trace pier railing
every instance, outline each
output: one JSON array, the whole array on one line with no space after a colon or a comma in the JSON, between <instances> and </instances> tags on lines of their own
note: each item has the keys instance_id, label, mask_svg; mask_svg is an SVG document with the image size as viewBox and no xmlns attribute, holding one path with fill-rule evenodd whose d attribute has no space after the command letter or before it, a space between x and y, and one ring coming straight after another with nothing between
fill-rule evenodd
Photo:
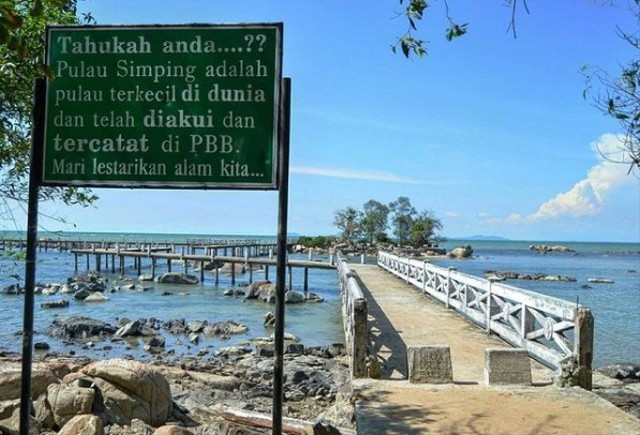
<instances>
[{"instance_id":1,"label":"pier railing","mask_svg":"<svg viewBox=\"0 0 640 435\"><path fill-rule=\"evenodd\" d=\"M367 355L368 333L368 315L367 302L357 279L357 275L350 269L346 260L338 253L338 258L337 267L341 290L343 323L345 332L345 340L348 354L352 363L352 376L358 378L367 376L366 359Z\"/></svg>"},{"instance_id":2,"label":"pier railing","mask_svg":"<svg viewBox=\"0 0 640 435\"><path fill-rule=\"evenodd\" d=\"M512 345L526 349L533 358L553 368L574 367L573 377L578 385L590 390L593 350L593 317L589 309L577 304L485 279L458 272L452 268L443 268L420 260L397 256L381 251L378 255L378 265L453 309Z\"/></svg>"}]
</instances>

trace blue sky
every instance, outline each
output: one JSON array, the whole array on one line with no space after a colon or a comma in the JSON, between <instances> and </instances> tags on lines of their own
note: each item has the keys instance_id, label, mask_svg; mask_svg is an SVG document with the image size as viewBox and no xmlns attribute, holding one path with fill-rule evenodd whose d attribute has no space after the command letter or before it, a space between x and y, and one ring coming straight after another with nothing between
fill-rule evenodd
<instances>
[{"instance_id":1,"label":"blue sky","mask_svg":"<svg viewBox=\"0 0 640 435\"><path fill-rule=\"evenodd\" d=\"M427 58L409 60L391 52L390 45L407 30L398 1L227 1L93 0L79 2L82 11L90 11L99 24L284 22L283 75L293 78L288 231L307 235L336 234L333 219L336 210L350 206L359 208L371 198L386 203L407 195L417 210L430 210L443 221L443 236L498 235L518 240L611 241L640 242L640 180L627 172L629 166L606 163L594 148L616 149L618 125L583 98L585 83L579 71L583 65L596 65L614 73L631 55L630 47L616 36L616 26L628 29L638 28L621 1L619 7L602 7L589 0L546 2L529 1L530 16L522 11L517 18L517 40L507 31L511 11L500 1L449 0L452 15L459 22L469 22L469 35L450 43L443 36L447 24L443 1L434 1L415 36L429 41ZM41 209L76 226L40 219L45 229L72 231L163 232L226 234L276 234L278 192L94 189L101 199L94 207L83 209L40 204Z\"/></svg>"}]
</instances>

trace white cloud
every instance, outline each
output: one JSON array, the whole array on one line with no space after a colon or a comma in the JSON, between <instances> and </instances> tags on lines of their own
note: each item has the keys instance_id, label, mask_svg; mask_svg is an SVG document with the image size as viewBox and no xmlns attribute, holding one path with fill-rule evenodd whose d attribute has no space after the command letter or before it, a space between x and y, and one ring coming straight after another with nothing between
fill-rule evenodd
<instances>
[{"instance_id":1,"label":"white cloud","mask_svg":"<svg viewBox=\"0 0 640 435\"><path fill-rule=\"evenodd\" d=\"M611 134L605 134L597 141L590 144L599 159L600 163L590 169L587 174L586 178L579 181L569 190L558 194L553 198L541 204L535 212L529 215L523 215L515 213L509 216L506 220L510 222L533 222L564 217L577 217L596 214L602 209L610 193L619 187L638 180L633 176L628 174L628 164L613 163L622 159L622 142L621 137ZM605 154L606 158L601 154Z\"/></svg>"},{"instance_id":2,"label":"white cloud","mask_svg":"<svg viewBox=\"0 0 640 435\"><path fill-rule=\"evenodd\" d=\"M301 166L293 166L289 169L291 173L321 176L335 178L339 178L365 180L381 181L394 183L409 184L425 184L419 181L401 177L389 172L365 171L361 171L348 169L330 168L324 168Z\"/></svg>"}]
</instances>

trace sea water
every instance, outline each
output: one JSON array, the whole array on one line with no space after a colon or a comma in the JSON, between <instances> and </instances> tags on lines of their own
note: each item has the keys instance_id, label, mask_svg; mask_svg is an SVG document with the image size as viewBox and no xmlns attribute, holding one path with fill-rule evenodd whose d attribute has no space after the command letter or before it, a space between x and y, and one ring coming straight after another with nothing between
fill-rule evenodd
<instances>
[{"instance_id":1,"label":"sea water","mask_svg":"<svg viewBox=\"0 0 640 435\"><path fill-rule=\"evenodd\" d=\"M229 274L220 273L217 286L214 272L206 271L203 281L195 285L162 284L151 282L139 283L151 288L147 291L126 291L108 292L111 288L130 281L137 282L137 271L128 260L125 276L101 272L110 281L106 294L110 301L99 303L90 303L73 300L73 295L35 295L34 330L34 342L47 342L53 351L100 357L107 345L109 356L131 355L137 358L149 358L140 339L137 347L128 343L96 343L90 348L80 345L67 344L49 337L44 333L56 317L84 316L103 321L115 326L118 319L157 319L163 322L173 320L218 322L231 321L245 325L249 328L249 333L222 338L202 336L197 344L190 343L187 337L164 333L167 348L175 349L178 356L194 355L204 348L213 353L223 347L246 344L250 338L269 337L275 330L264 326L265 314L274 312L275 305L237 297L224 296L227 289L237 289L249 283L249 274L237 274L233 286ZM323 298L322 302L287 304L285 310L285 332L295 335L305 346L317 346L343 342L343 336L338 275L333 269L308 269L309 291ZM0 299L3 317L0 329L0 349L20 353L22 344L20 333L23 329L24 295L2 295ZM93 241L137 241L147 243L184 242L188 240L258 240L275 243L275 237L183 235L115 234L73 234L71 240ZM53 283L62 284L75 275L74 253L50 250L36 252L36 282L44 284ZM9 256L0 252L0 288L17 282L24 286L24 261ZM303 293L303 269L293 268L292 289ZM41 309L41 303L57 300L64 298L70 302L70 307L59 309ZM265 279L264 270L253 270L253 281ZM167 272L166 262L157 262L156 274ZM85 274L84 256L79 256L78 274ZM143 259L141 273L151 273L150 262ZM290 260L307 260L309 256L290 254ZM269 279L274 282L276 270L273 266L269 268ZM315 256L315 260L329 262L329 257ZM182 264L175 264L172 271L182 271ZM200 277L200 273L190 269L190 273ZM95 266L91 255L91 269Z\"/></svg>"},{"instance_id":2,"label":"sea water","mask_svg":"<svg viewBox=\"0 0 640 435\"><path fill-rule=\"evenodd\" d=\"M595 320L595 342L594 363L595 367L616 362L640 362L640 243L603 243L528 241L476 241L450 240L442 245L449 250L461 244L472 244L474 257L464 260L441 259L431 260L438 266L455 268L461 272L483 277L486 270L508 271L531 274L539 273L574 277L576 282L560 282L509 280L507 284L584 305L592 310ZM236 276L236 285L232 287L230 275L221 274L218 285L214 284L214 272L206 272L204 281L196 285L173 285L150 283L152 288L146 292L122 291L105 294L111 299L104 303L86 303L75 301L67 294L71 306L63 309L40 309L41 303L62 297L35 295L34 340L48 342L55 351L100 356L99 351L107 344L99 343L92 349L62 343L46 336L44 332L56 316L83 315L115 325L117 318L154 318L164 321L176 319L218 321L230 320L247 325L250 332L227 339L205 338L195 346L185 338L166 334L168 348L174 348L177 355L193 355L203 348L215 350L225 346L244 344L249 338L269 336L274 330L263 326L265 313L274 311L274 306L237 297L223 296L226 290L248 282L248 275ZM343 338L338 277L334 270L309 269L309 290L324 298L323 302L286 305L285 331L299 337L304 344L310 346L343 342ZM275 241L275 237L226 235L72 233L63 236L70 240L95 241L137 241L145 243L170 243L196 239L207 240L216 239ZM0 349L21 352L24 303L24 296L0 296L3 317L0 329ZM37 253L36 280L42 283L63 283L74 274L74 257L72 253L51 251ZM15 282L24 283L24 262L8 256L0 252L0 288ZM147 356L141 342L138 347L110 344L109 356L127 354L142 358ZM572 252L554 252L543 255L529 249L531 245L566 245ZM293 268L293 290L302 291L303 279L301 268ZM604 278L614 281L609 284L588 283L588 278ZM138 272L130 266L124 277L135 280ZM106 274L113 286L122 281L119 275ZM255 271L252 280L264 279L260 271ZM308 259L308 255L290 255L291 259ZM143 261L142 273L150 272L149 264ZM275 280L275 268L271 267L269 279ZM80 273L84 273L84 261L79 261ZM64 238L56 233L47 237L53 239ZM327 257L315 256L317 260L328 261ZM156 273L163 273L162 261ZM173 269L181 271L181 265Z\"/></svg>"},{"instance_id":3,"label":"sea water","mask_svg":"<svg viewBox=\"0 0 640 435\"><path fill-rule=\"evenodd\" d=\"M487 270L508 271L526 274L558 275L575 278L575 282L520 280L506 280L507 284L572 302L578 303L592 310L595 323L594 363L595 367L618 362L640 363L640 243L607 243L528 241L451 241L444 243L448 249L466 243L473 247L474 253L472 258L465 260L442 259L432 261L436 265L443 267L454 267L460 272L483 277ZM538 245L560 245L568 247L572 252L550 252L542 255L529 247ZM588 278L602 278L613 281L612 283L591 283Z\"/></svg>"}]
</instances>

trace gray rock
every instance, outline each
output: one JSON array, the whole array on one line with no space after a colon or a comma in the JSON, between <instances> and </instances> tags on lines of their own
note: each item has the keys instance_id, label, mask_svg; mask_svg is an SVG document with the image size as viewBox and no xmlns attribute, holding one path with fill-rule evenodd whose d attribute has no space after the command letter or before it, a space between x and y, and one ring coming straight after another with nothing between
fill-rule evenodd
<instances>
[{"instance_id":1,"label":"gray rock","mask_svg":"<svg viewBox=\"0 0 640 435\"><path fill-rule=\"evenodd\" d=\"M109 301L109 298L105 296L100 292L96 292L98 291L92 293L84 299L84 302L104 302Z\"/></svg>"},{"instance_id":2,"label":"gray rock","mask_svg":"<svg viewBox=\"0 0 640 435\"><path fill-rule=\"evenodd\" d=\"M69 306L69 301L68 301L64 299L59 299L61 300L51 301L45 302L41 304L41 308L46 309L60 308L64 308Z\"/></svg>"},{"instance_id":3,"label":"gray rock","mask_svg":"<svg viewBox=\"0 0 640 435\"><path fill-rule=\"evenodd\" d=\"M17 295L23 293L24 290L22 288L19 283L15 283L4 287L0 292L0 294L7 295Z\"/></svg>"},{"instance_id":4,"label":"gray rock","mask_svg":"<svg viewBox=\"0 0 640 435\"><path fill-rule=\"evenodd\" d=\"M247 299L254 299L259 297L261 288L265 286L271 285L271 282L267 280L258 280L260 281L255 281L249 285L244 289L244 297Z\"/></svg>"},{"instance_id":5,"label":"gray rock","mask_svg":"<svg viewBox=\"0 0 640 435\"><path fill-rule=\"evenodd\" d=\"M73 316L65 318L55 318L47 331L48 335L59 338L70 339L86 338L94 336L102 336L111 335L116 332L116 328L107 323L86 317L80 316Z\"/></svg>"},{"instance_id":6,"label":"gray rock","mask_svg":"<svg viewBox=\"0 0 640 435\"><path fill-rule=\"evenodd\" d=\"M199 279L194 275L182 273L168 272L156 278L156 282L160 283L169 284L199 284Z\"/></svg>"},{"instance_id":7,"label":"gray rock","mask_svg":"<svg viewBox=\"0 0 640 435\"><path fill-rule=\"evenodd\" d=\"M192 321L187 323L187 329L192 332L197 333L202 332L202 331L207 324L207 322L205 321Z\"/></svg>"},{"instance_id":8,"label":"gray rock","mask_svg":"<svg viewBox=\"0 0 640 435\"><path fill-rule=\"evenodd\" d=\"M90 296L91 295L91 291L88 289L86 287L75 292L73 296L75 300L84 300Z\"/></svg>"},{"instance_id":9,"label":"gray rock","mask_svg":"<svg viewBox=\"0 0 640 435\"><path fill-rule=\"evenodd\" d=\"M290 290L285 293L285 303L301 303L306 301L304 294Z\"/></svg>"},{"instance_id":10,"label":"gray rock","mask_svg":"<svg viewBox=\"0 0 640 435\"><path fill-rule=\"evenodd\" d=\"M613 364L598 368L597 371L609 377L625 381L626 382L640 382L640 365L631 363L619 363L617 364Z\"/></svg>"},{"instance_id":11,"label":"gray rock","mask_svg":"<svg viewBox=\"0 0 640 435\"><path fill-rule=\"evenodd\" d=\"M220 335L224 336L229 335L236 335L245 333L248 331L248 327L245 325L230 320L228 321L222 321L208 324L203 328L202 333L206 335Z\"/></svg>"},{"instance_id":12,"label":"gray rock","mask_svg":"<svg viewBox=\"0 0 640 435\"><path fill-rule=\"evenodd\" d=\"M115 338L128 337L133 336L134 337L142 335L140 331L140 322L136 320L137 321L132 321L127 323L116 331L114 335Z\"/></svg>"}]
</instances>

